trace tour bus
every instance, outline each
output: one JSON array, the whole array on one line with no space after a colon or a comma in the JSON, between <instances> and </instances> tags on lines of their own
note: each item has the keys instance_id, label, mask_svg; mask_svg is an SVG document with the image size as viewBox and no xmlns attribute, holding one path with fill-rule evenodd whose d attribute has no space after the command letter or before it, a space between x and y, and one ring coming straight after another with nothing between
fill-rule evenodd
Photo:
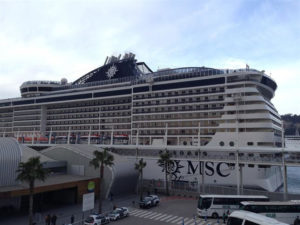
<instances>
[{"instance_id":1,"label":"tour bus","mask_svg":"<svg viewBox=\"0 0 300 225\"><path fill-rule=\"evenodd\" d=\"M288 225L287 223L283 223L275 219L267 217L262 215L247 211L239 210L241 211L235 211L231 213L227 221L227 225Z\"/></svg>"},{"instance_id":2,"label":"tour bus","mask_svg":"<svg viewBox=\"0 0 300 225\"><path fill-rule=\"evenodd\" d=\"M269 201L269 198L265 196L261 196L241 195L200 195L198 202L197 210L197 214L201 217L206 217L204 216L216 218L220 217L225 213L231 212L235 210L239 209L240 203L240 202L247 201Z\"/></svg>"},{"instance_id":3,"label":"tour bus","mask_svg":"<svg viewBox=\"0 0 300 225\"><path fill-rule=\"evenodd\" d=\"M246 202L241 202L240 207L241 210L249 211L251 212L260 214L277 219L277 220L285 223L292 224L297 216L299 216L300 218L300 202L298 201L280 201L260 202L256 202L248 201Z\"/></svg>"}]
</instances>

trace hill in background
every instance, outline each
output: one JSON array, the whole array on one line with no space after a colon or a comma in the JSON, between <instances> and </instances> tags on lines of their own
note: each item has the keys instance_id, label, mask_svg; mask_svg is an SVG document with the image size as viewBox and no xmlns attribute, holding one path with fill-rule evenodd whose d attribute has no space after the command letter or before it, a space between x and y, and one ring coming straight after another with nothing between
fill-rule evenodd
<instances>
[{"instance_id":1,"label":"hill in background","mask_svg":"<svg viewBox=\"0 0 300 225\"><path fill-rule=\"evenodd\" d=\"M292 114L284 114L286 115L282 115L281 117L284 122L285 135L295 135L297 129L299 135L300 131L300 115Z\"/></svg>"}]
</instances>

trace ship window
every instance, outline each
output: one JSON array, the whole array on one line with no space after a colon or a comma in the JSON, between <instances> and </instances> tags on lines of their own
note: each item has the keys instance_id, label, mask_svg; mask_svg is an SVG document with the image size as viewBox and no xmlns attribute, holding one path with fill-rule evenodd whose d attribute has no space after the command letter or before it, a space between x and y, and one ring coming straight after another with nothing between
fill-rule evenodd
<instances>
[{"instance_id":1,"label":"ship window","mask_svg":"<svg viewBox=\"0 0 300 225\"><path fill-rule=\"evenodd\" d=\"M220 146L224 146L224 142L222 140L219 144Z\"/></svg>"},{"instance_id":2,"label":"ship window","mask_svg":"<svg viewBox=\"0 0 300 225\"><path fill-rule=\"evenodd\" d=\"M229 143L230 146L234 146L234 142L232 141L230 142Z\"/></svg>"},{"instance_id":3,"label":"ship window","mask_svg":"<svg viewBox=\"0 0 300 225\"><path fill-rule=\"evenodd\" d=\"M248 147L249 146L253 146L253 142L247 142Z\"/></svg>"}]
</instances>

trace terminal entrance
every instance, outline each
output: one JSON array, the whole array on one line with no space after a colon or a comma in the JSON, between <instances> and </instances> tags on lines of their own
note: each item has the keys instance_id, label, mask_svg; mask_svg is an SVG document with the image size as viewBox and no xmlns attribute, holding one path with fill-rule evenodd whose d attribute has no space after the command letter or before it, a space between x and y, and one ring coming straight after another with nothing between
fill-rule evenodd
<instances>
[{"instance_id":1,"label":"terminal entrance","mask_svg":"<svg viewBox=\"0 0 300 225\"><path fill-rule=\"evenodd\" d=\"M34 212L39 212L55 208L63 207L63 206L75 204L77 203L77 187L72 187L74 188L63 189L59 190L40 193L35 194L34 197ZM21 211L27 212L28 211L29 203L29 197L27 194L26 196L22 196L21 201Z\"/></svg>"}]
</instances>

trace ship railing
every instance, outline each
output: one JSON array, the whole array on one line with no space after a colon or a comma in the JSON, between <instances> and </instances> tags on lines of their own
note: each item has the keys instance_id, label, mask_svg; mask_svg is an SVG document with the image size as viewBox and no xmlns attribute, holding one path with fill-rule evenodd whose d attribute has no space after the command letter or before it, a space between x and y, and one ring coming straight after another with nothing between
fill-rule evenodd
<instances>
[{"instance_id":1,"label":"ship railing","mask_svg":"<svg viewBox=\"0 0 300 225\"><path fill-rule=\"evenodd\" d=\"M57 85L61 85L61 82L57 81L43 80L36 80L32 81L27 81L22 84L21 87L24 85L35 84L48 84Z\"/></svg>"},{"instance_id":2,"label":"ship railing","mask_svg":"<svg viewBox=\"0 0 300 225\"><path fill-rule=\"evenodd\" d=\"M214 151L214 153L209 152L205 151L185 150L173 150L175 151L169 150L172 159L176 160L177 159L190 159L193 161L217 161L231 163L236 163L236 150L232 150L231 152L218 151ZM248 153L240 153L239 156L239 160L240 164L244 164L248 165L252 163L258 165L262 164L263 165L271 165L276 164L280 165L282 162L282 157L278 155L277 157L274 153L270 153L267 157L258 155L248 156ZM146 157L157 158L159 157L159 154L163 152L163 150L151 149L151 150L123 149L116 149L112 147L111 150L115 153L126 156ZM297 158L293 159L290 159L289 162L297 162Z\"/></svg>"}]
</instances>

